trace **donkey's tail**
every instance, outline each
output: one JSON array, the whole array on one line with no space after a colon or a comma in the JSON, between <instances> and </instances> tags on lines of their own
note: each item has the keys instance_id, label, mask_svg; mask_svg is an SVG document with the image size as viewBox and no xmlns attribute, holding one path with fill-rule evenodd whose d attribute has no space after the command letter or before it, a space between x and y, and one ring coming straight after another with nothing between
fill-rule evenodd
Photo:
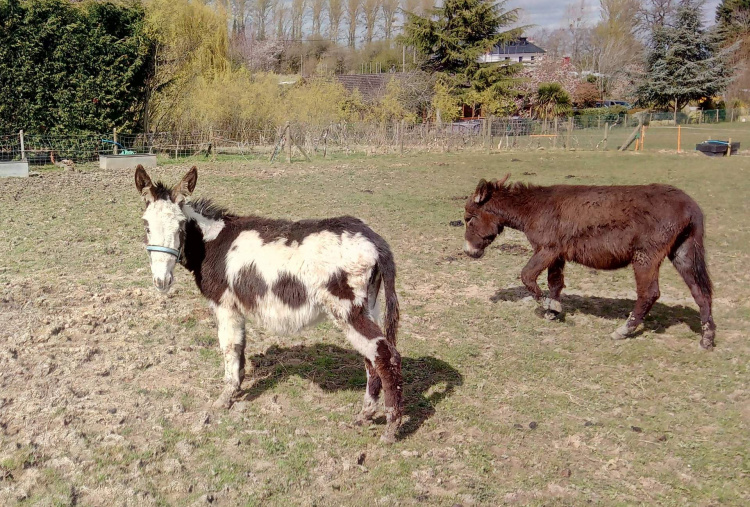
<instances>
[{"instance_id":1,"label":"donkey's tail","mask_svg":"<svg viewBox=\"0 0 750 507\"><path fill-rule=\"evenodd\" d=\"M691 285L691 278L702 295L710 301L712 296L713 290L705 259L705 252L703 240L704 236L704 221L702 211L696 205L690 214L689 223L682 232L669 255L670 259L688 284Z\"/></svg>"},{"instance_id":2,"label":"donkey's tail","mask_svg":"<svg viewBox=\"0 0 750 507\"><path fill-rule=\"evenodd\" d=\"M392 345L396 345L396 338L400 316L398 299L395 288L396 270L395 264L392 253L387 246L384 248L379 248L379 254L377 264L382 277L384 287L385 305L384 325L386 338Z\"/></svg>"},{"instance_id":3,"label":"donkey's tail","mask_svg":"<svg viewBox=\"0 0 750 507\"><path fill-rule=\"evenodd\" d=\"M705 252L703 240L704 232L703 217L702 213L693 216L691 220L692 231L688 241L693 241L693 252L692 267L693 273L696 283L704 296L710 299L712 297L713 289L709 275L705 259Z\"/></svg>"}]
</instances>

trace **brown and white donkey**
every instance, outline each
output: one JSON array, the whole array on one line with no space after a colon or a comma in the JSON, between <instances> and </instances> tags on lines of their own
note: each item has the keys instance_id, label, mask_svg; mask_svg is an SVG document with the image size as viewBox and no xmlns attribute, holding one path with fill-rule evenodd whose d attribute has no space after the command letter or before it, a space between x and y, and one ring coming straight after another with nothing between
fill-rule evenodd
<instances>
[{"instance_id":1,"label":"brown and white donkey","mask_svg":"<svg viewBox=\"0 0 750 507\"><path fill-rule=\"evenodd\" d=\"M393 443L402 417L402 389L401 358L396 348L399 309L395 286L396 267L387 242L359 219L348 216L295 222L251 216L236 216L204 199L188 200L196 185L198 171L194 166L173 189L152 181L141 165L135 171L135 185L147 205L143 216L154 284L160 291L167 292L173 283L173 269L178 262L193 274L199 290L209 300L218 324L218 338L224 357L226 387L214 404L218 407L229 407L245 376L246 316L274 333L294 333L326 315L343 330L353 347L364 356L367 378L364 406L357 420L361 423L374 417L381 388L383 392L387 424L381 440ZM382 282L384 288L385 304L385 333L381 332L378 299Z\"/></svg>"}]
</instances>

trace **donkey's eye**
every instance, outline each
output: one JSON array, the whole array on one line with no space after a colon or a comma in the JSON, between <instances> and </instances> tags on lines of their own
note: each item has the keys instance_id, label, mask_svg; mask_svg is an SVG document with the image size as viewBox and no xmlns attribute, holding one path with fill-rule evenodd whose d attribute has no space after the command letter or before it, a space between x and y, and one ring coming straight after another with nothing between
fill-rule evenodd
<instances>
[{"instance_id":1,"label":"donkey's eye","mask_svg":"<svg viewBox=\"0 0 750 507\"><path fill-rule=\"evenodd\" d=\"M147 225L145 228L145 230L146 234L150 234L150 229Z\"/></svg>"}]
</instances>

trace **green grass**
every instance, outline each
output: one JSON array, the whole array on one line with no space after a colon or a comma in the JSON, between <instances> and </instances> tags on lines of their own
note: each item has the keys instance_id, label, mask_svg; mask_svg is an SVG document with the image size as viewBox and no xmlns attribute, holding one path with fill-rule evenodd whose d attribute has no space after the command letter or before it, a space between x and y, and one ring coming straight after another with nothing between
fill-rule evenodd
<instances>
[{"instance_id":1,"label":"green grass","mask_svg":"<svg viewBox=\"0 0 750 507\"><path fill-rule=\"evenodd\" d=\"M366 382L362 361L335 327L327 322L298 336L278 337L261 330L248 335L248 372L242 399L228 412L209 407L221 390L222 362L212 318L188 274L181 270L172 292L166 299L153 290L142 244L141 205L129 171L107 173L85 166L82 173L45 172L42 179L0 181L0 336L17 354L0 356L3 436L0 452L0 473L13 476L0 484L0 504L16 504L23 489L35 504L71 504L71 490L80 504L105 504L111 498L132 498L133 502L185 506L210 496L221 505L502 504L542 505L579 504L747 505L750 501L749 407L750 245L750 158L714 159L693 154L658 153L670 144L671 131L650 129L644 153L541 151L345 157L290 165L237 159L170 161L151 175L175 183L192 164L199 165L197 195L211 197L236 212L297 219L345 214L358 215L388 240L396 256L402 318L399 345L402 355L408 418L400 442L384 447L377 442L383 425L353 426ZM462 218L464 200L480 178L500 177L508 171L512 179L541 184L626 184L666 182L684 189L700 203L706 215L708 264L716 287L717 350L706 354L698 345L699 316L686 286L667 262L660 273L661 296L637 338L616 343L607 338L633 307L634 286L631 271L597 272L576 265L566 267L565 321L548 323L525 297L518 276L530 253L523 235L507 230L479 262L462 256L463 230L448 223ZM66 325L55 335L44 334L58 323ZM728 136L718 128L705 137Z\"/></svg>"}]
</instances>

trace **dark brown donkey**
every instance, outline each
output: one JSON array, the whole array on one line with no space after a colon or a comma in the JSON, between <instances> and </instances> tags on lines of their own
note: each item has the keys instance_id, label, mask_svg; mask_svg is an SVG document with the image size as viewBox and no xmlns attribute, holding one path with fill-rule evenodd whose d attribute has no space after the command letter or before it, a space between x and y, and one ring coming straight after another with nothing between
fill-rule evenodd
<instances>
[{"instance_id":1,"label":"dark brown donkey","mask_svg":"<svg viewBox=\"0 0 750 507\"><path fill-rule=\"evenodd\" d=\"M545 187L517 183L506 185L509 174L500 181L481 181L465 205L465 253L478 259L506 226L524 232L535 252L520 274L522 282L547 311L545 316L553 320L562 310L560 295L564 285L563 271L566 262L571 261L596 269L617 269L633 264L637 288L637 300L633 311L624 324L612 334L612 339L622 339L634 332L660 295L658 281L660 265L665 257L669 258L688 286L700 310L702 326L701 347L710 350L714 347L715 326L712 316L712 286L706 266L703 242L704 228L703 214L697 203L682 191L672 186L657 184L637 186L581 186L559 185ZM544 299L536 280L546 268L548 272L549 297Z\"/></svg>"}]
</instances>

